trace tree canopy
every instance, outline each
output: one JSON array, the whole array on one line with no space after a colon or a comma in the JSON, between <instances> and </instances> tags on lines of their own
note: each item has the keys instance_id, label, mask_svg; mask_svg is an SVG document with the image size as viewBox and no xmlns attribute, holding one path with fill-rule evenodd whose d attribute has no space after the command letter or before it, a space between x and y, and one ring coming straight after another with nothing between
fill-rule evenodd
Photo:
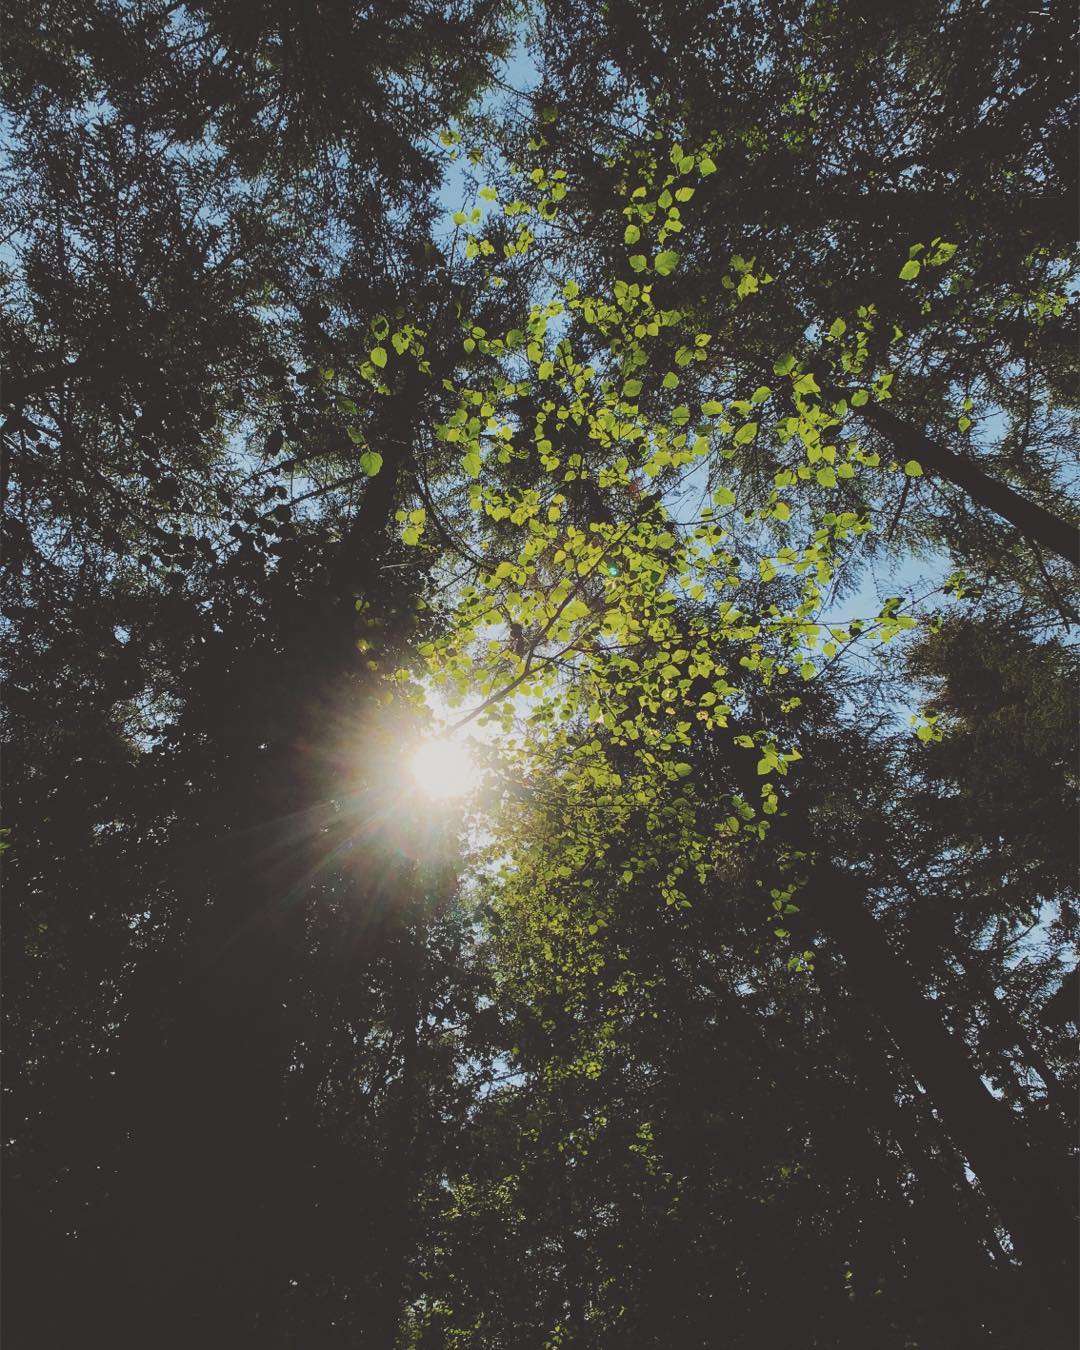
<instances>
[{"instance_id":1,"label":"tree canopy","mask_svg":"<svg viewBox=\"0 0 1080 1350\"><path fill-rule=\"evenodd\" d=\"M1077 595L1076 16L982 0L878 14L850 3L376 4L95 3L9 6L5 19L3 327L5 1332L12 1346L401 1347L1067 1347L1075 1343ZM433 736L469 746L478 774L433 797L409 765Z\"/></svg>"}]
</instances>

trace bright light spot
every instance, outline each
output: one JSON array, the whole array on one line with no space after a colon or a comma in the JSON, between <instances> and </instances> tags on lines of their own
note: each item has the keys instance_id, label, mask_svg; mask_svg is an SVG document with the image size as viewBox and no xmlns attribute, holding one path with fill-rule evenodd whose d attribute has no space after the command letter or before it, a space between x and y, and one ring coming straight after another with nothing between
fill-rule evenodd
<instances>
[{"instance_id":1,"label":"bright light spot","mask_svg":"<svg viewBox=\"0 0 1080 1350\"><path fill-rule=\"evenodd\" d=\"M478 778L477 770L466 747L458 741L433 740L423 743L411 759L411 770L416 781L429 797L443 799L463 796L476 785Z\"/></svg>"}]
</instances>

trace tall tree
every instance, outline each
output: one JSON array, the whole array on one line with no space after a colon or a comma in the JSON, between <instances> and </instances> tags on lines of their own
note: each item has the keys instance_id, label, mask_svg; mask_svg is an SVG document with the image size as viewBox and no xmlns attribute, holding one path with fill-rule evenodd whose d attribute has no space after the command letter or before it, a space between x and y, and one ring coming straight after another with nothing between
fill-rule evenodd
<instances>
[{"instance_id":1,"label":"tall tree","mask_svg":"<svg viewBox=\"0 0 1080 1350\"><path fill-rule=\"evenodd\" d=\"M1068 1260L1050 1244L1040 1253L1001 1168L1024 1168L1045 1232L1071 1192L1067 1103L1055 1080L1075 1070L1040 1030L1040 1014L1063 969L1052 947L1036 961L1009 954L1028 926L1011 904L1055 903L1070 926L1074 881L1050 832L1025 840L1025 861L1039 889L1025 900L1002 884L1014 874L989 822L961 844L948 810L930 811L925 797L943 752L962 800L985 782L979 760L902 732L877 745L832 698L810 686L796 720L805 759L771 832L731 834L709 870L683 881L688 906L657 904L664 876L686 860L687 827L706 837L715 821L717 795L747 784L740 756L704 735L685 751L695 768L679 825L667 831L643 807L612 834L581 828L612 819L588 802L567 761L561 772L511 793L496 844L502 867L483 887L511 1056L478 1121L477 1141L450 1193L428 1255L432 1291L415 1312L417 1345L458 1335L481 1345L564 1337L595 1343L715 1344L719 1322L734 1344L884 1343L1022 1345L1036 1333L1048 1344L1068 1344ZM997 791L1009 798L1008 776L1052 778L1073 761L1060 739L1072 732L1064 701L1039 708L1015 727L1016 758L995 766ZM965 1133L968 1107L937 1074L938 1054L960 1081L1002 1083L1002 1099L975 1105L983 1129L1007 1111L1013 1118L976 1186L970 1169L987 1163L982 1136ZM920 655L944 675L957 703L983 682L969 662L950 660L980 629L957 622ZM1063 649L1013 640L1012 680L1037 682L1067 657ZM832 886L857 891L841 910L827 892L792 885L809 846L831 858ZM971 867L980 856L982 912L971 893L935 893ZM1002 1222L1015 1233L1018 1268L1002 1250ZM973 981L969 970L996 961L994 981ZM1018 997L1026 1003L1023 1029L1008 1009ZM840 1195L853 1227L830 1209ZM1057 1265L1057 1293L1041 1281ZM912 1041L908 1017L926 1038Z\"/></svg>"},{"instance_id":2,"label":"tall tree","mask_svg":"<svg viewBox=\"0 0 1080 1350\"><path fill-rule=\"evenodd\" d=\"M7 648L7 824L14 842L5 882L8 1049L8 1202L22 1236L6 1323L13 1342L266 1343L302 1332L333 1345L357 1325L390 1339L402 1298L412 1199L438 1113L454 1104L453 1055L443 1028L468 990L445 855L425 841L396 742L405 722L378 719L377 664L407 658L427 573L406 565L388 529L425 453L420 427L432 416L407 376L425 361L420 333L394 325L396 374L375 378L403 297L437 329L460 295L429 235L439 163L426 138L488 78L507 40L500 8L328 12L322 27L301 10L105 5L88 12L20 13L8 27L9 199L14 265L6 322L5 527L8 614L21 636ZM362 1197L373 1231L356 1236L346 1196Z\"/></svg>"},{"instance_id":3,"label":"tall tree","mask_svg":"<svg viewBox=\"0 0 1080 1350\"><path fill-rule=\"evenodd\" d=\"M587 286L610 276L653 282L659 304L691 309L712 338L707 360L679 369L682 391L746 390L773 382L773 360L793 352L812 370L830 369L829 403L850 394L859 370L891 373L889 408L870 402L841 421L888 460L916 460L942 487L898 485L884 518L903 500L900 522L1015 579L1024 569L994 514L1008 521L1026 543L1029 590L1058 555L1078 562L1076 521L1062 495L1071 463L1068 428L1075 415L1075 307L1066 306L1067 276L1075 263L1076 170L1069 149L1076 105L1074 17L1062 10L1018 16L1010 5L987 3L872 17L856 5L682 7L627 3L592 23L557 7L535 41L543 82L532 99L540 117L512 135L514 158L527 159L526 139L542 137L546 155L577 183L557 249ZM942 242L957 254L947 285L928 289L926 262ZM707 174L679 177L677 160L706 150ZM653 259L666 247L682 254L678 268L656 270ZM772 467L760 441L749 456L759 479ZM732 290L753 286L752 304L732 308ZM860 327L858 348L842 332Z\"/></svg>"},{"instance_id":4,"label":"tall tree","mask_svg":"<svg viewBox=\"0 0 1080 1350\"><path fill-rule=\"evenodd\" d=\"M570 876L596 854L618 853L623 882L646 876L660 898L677 907L717 859L716 825L788 848L797 885L807 883L813 925L835 945L850 983L880 1021L975 1171L1022 1262L1032 1317L1067 1344L1074 1217L1060 1151L1048 1162L1013 1111L986 1088L969 1049L941 1017L906 956L889 945L864 859L844 871L823 862L835 844L800 807L788 829L772 778L807 753L792 724L764 723L731 671L735 663L755 673L787 714L801 702L788 681L793 667L812 682L867 625L827 623L823 587L837 588L875 528L887 547L909 544L927 529L913 485L934 469L1020 531L1021 551L1005 569L966 546L963 524L934 526L933 537L1023 605L1070 622L1072 573L1041 556L1047 544L1073 563L1071 517L1051 437L1040 449L1023 440L1054 509L1024 498L916 431L923 412L904 429L891 407L952 395L942 362L971 333L992 334L1015 299L1035 331L1064 307L1069 252L1051 226L1038 250L1008 226L963 248L939 235L889 256L899 237L862 240L862 267L845 299L796 220L778 245L733 253L718 288L715 243L726 222L696 211L698 194L710 192L726 130L691 144L683 124L616 125L602 170L566 135L593 92L566 87L561 103L546 88L534 98L538 116L512 145L521 152L501 178L503 213L556 223L537 239L565 283L509 333L474 328L465 350L524 353L516 377L460 390L461 408L440 433L461 448L471 503L488 536L489 563L462 597L457 631L430 652L434 677L480 695L474 714L517 694L540 699L531 751L564 788L570 805L555 843L545 835L536 864ZM757 758L757 792L737 773L712 801L695 780L694 747L728 727ZM873 627L886 640L916 625L897 596L884 602ZM915 446L906 464L885 461L873 437L852 435L854 421ZM1028 388L1052 416L1058 393L1052 357ZM483 226L467 242L479 268L505 265ZM1028 422L1027 413L998 401L996 415ZM972 426L966 394L955 428Z\"/></svg>"}]
</instances>

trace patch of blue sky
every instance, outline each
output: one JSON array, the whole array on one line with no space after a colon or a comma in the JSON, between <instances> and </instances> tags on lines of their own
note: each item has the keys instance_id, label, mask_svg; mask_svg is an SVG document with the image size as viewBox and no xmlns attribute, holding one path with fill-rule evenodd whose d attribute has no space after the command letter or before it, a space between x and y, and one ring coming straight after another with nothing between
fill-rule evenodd
<instances>
[{"instance_id":1,"label":"patch of blue sky","mask_svg":"<svg viewBox=\"0 0 1080 1350\"><path fill-rule=\"evenodd\" d=\"M436 241L445 247L450 243L458 227L453 224L453 213L472 211L479 206L482 220L496 208L495 204L477 199L477 189L484 185L481 167L470 162L465 145L444 149L443 178L435 199L439 213L433 233ZM494 83L478 101L477 112L483 115L505 115L514 102L526 102L539 83L541 77L528 44L526 32L522 29L509 56L498 68Z\"/></svg>"}]
</instances>

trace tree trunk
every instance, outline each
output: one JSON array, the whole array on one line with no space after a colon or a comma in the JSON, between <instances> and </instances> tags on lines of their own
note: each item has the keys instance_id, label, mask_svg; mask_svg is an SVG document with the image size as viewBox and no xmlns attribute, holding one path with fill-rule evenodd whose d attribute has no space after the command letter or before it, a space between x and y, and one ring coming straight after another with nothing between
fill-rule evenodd
<instances>
[{"instance_id":1,"label":"tree trunk","mask_svg":"<svg viewBox=\"0 0 1080 1350\"><path fill-rule=\"evenodd\" d=\"M338 732L341 707L370 677L356 653L353 591L375 592L398 493L400 426L346 536L328 562L305 625L298 616L292 639L307 648L232 663L227 650L207 655L207 676L192 715L195 732L213 739L214 784L188 815L189 855L165 868L190 921L186 940L159 974L160 986L132 991L120 1057L116 1134L129 1133L109 1219L119 1252L107 1283L124 1282L110 1319L163 1347L195 1343L245 1345L276 1305L289 1275L290 1226L303 1196L303 1160L290 1156L285 1100L295 1018L292 1008L313 893L321 872L355 834L356 822L335 806L334 754L327 744ZM252 703L281 710L248 716ZM397 404L414 420L417 400Z\"/></svg>"},{"instance_id":2,"label":"tree trunk","mask_svg":"<svg viewBox=\"0 0 1080 1350\"><path fill-rule=\"evenodd\" d=\"M928 437L924 431L907 423L880 405L869 403L860 410L864 420L886 437L902 453L910 452L924 468L958 486L973 500L1013 524L1026 539L1059 555L1075 566L1080 566L1080 529L987 475L975 464Z\"/></svg>"},{"instance_id":3,"label":"tree trunk","mask_svg":"<svg viewBox=\"0 0 1080 1350\"><path fill-rule=\"evenodd\" d=\"M1076 1228L1067 1186L1056 1181L1044 1160L1032 1154L1007 1108L993 1096L972 1066L962 1043L943 1025L931 1001L919 989L912 970L890 947L869 909L864 889L857 880L828 865L820 866L806 890L808 917L815 918L844 956L851 983L881 1019L977 1177L989 1202L1010 1234L1017 1255L1062 1346L1074 1344Z\"/></svg>"}]
</instances>

